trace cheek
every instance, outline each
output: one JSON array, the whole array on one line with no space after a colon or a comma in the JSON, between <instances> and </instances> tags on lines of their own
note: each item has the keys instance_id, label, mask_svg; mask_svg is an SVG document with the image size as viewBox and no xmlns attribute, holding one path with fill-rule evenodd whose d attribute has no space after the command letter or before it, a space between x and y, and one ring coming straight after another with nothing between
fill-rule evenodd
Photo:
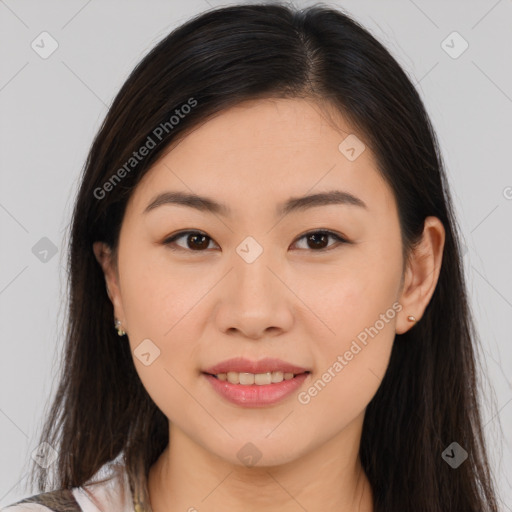
<instances>
[{"instance_id":1,"label":"cheek","mask_svg":"<svg viewBox=\"0 0 512 512\"><path fill-rule=\"evenodd\" d=\"M194 316L194 309L199 306L201 297L206 294L213 284L209 279L201 280L195 272L193 266L173 265L170 258L165 249L152 247L148 245L147 249L127 246L125 250L126 255L120 263L120 272L123 277L121 284L123 307L130 333L137 339L148 337L159 343L166 344L189 322L190 315Z\"/></svg>"},{"instance_id":2,"label":"cheek","mask_svg":"<svg viewBox=\"0 0 512 512\"><path fill-rule=\"evenodd\" d=\"M320 333L326 345L334 350L341 350L361 333L360 339L364 343L364 333L376 324L378 331L392 331L396 317L397 295L401 273L400 258L380 257L375 253L369 255L361 251L321 272L317 271L310 275L306 272L301 274L299 292L297 293L318 319L316 325L319 329L316 333L311 333L311 339L317 339ZM386 260L390 264L383 264ZM390 338L386 332L385 337Z\"/></svg>"},{"instance_id":3,"label":"cheek","mask_svg":"<svg viewBox=\"0 0 512 512\"><path fill-rule=\"evenodd\" d=\"M325 334L311 338L317 340L313 350L313 357L316 362L314 376L309 387L297 397L300 407L304 407L304 414L309 417L320 417L328 431L325 435L334 434L348 425L363 412L377 391L387 368L395 336L396 302L394 309L388 293L374 294L371 300L349 288L330 296L331 301L327 301L323 314L334 334L324 328Z\"/></svg>"},{"instance_id":4,"label":"cheek","mask_svg":"<svg viewBox=\"0 0 512 512\"><path fill-rule=\"evenodd\" d=\"M170 275L164 276L152 269L137 276L133 274L130 278L131 284L126 286L128 308L126 312L128 322L130 326L129 339L136 370L146 391L157 406L171 422L181 424L186 414L182 413L191 407L191 399L186 390L191 388L199 359L197 341L200 337L198 333L198 323L194 321L201 305L199 299L207 291L199 292L190 287L184 289L185 283L183 277ZM151 363L147 366L144 360L149 358Z\"/></svg>"},{"instance_id":5,"label":"cheek","mask_svg":"<svg viewBox=\"0 0 512 512\"><path fill-rule=\"evenodd\" d=\"M337 265L337 271L331 268L329 276L316 275L316 286L303 279L302 297L321 322L315 322L316 331L308 333L310 338L317 341L313 346L314 358L317 363L315 380L302 399L303 405L310 400L312 408L326 409L322 414L332 417L332 421L339 426L339 422L349 421L363 411L377 390L386 370L394 341L396 317L401 308L397 300L397 292L400 281L401 264L400 245L389 250L397 254L385 254L376 250L359 252L356 258L346 259L343 265Z\"/></svg>"},{"instance_id":6,"label":"cheek","mask_svg":"<svg viewBox=\"0 0 512 512\"><path fill-rule=\"evenodd\" d=\"M182 268L174 267L162 255L163 251L152 249L145 253L138 247L130 247L126 245L123 252L124 256L120 263L120 274L123 278L121 284L123 309L129 334L129 341L136 369L146 390L157 405L169 418L173 418L173 412L180 408L175 405L186 403L186 395L181 384L187 387L199 360L197 341L200 337L198 333L200 326L197 320L202 304L200 299L206 294L211 286L211 282L194 279L194 271L184 272ZM171 411L168 404L174 404Z\"/></svg>"}]
</instances>

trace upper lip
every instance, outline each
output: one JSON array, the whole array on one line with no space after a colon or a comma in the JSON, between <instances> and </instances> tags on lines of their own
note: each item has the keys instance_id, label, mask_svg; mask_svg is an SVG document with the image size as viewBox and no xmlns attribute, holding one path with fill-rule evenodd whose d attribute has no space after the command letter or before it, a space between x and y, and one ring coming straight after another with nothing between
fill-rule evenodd
<instances>
[{"instance_id":1,"label":"upper lip","mask_svg":"<svg viewBox=\"0 0 512 512\"><path fill-rule=\"evenodd\" d=\"M270 372L281 371L284 373L290 373L299 374L309 371L309 370L276 358L265 358L258 361L253 361L240 357L223 361L208 368L202 371L213 375L223 373L233 372L258 374Z\"/></svg>"}]
</instances>

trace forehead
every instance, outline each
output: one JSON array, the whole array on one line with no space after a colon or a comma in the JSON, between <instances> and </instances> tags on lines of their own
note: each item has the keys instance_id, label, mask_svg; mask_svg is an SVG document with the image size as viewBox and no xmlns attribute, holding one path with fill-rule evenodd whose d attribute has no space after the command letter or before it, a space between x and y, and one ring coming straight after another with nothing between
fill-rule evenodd
<instances>
[{"instance_id":1,"label":"forehead","mask_svg":"<svg viewBox=\"0 0 512 512\"><path fill-rule=\"evenodd\" d=\"M280 203L292 196L296 197L315 192L340 189L359 197L372 208L380 209L376 201L390 201L390 191L378 171L374 157L369 148L365 147L361 136L354 133L351 127L335 109L304 99L266 99L246 101L222 112L200 125L195 127L154 164L141 181L133 195L131 201L138 212L142 212L156 192L175 190L214 197L219 202L231 205L233 210L250 206L261 208L274 197L274 203ZM348 136L356 138L363 150L356 159L349 159L339 146Z\"/></svg>"},{"instance_id":2,"label":"forehead","mask_svg":"<svg viewBox=\"0 0 512 512\"><path fill-rule=\"evenodd\" d=\"M320 104L308 99L290 98L248 100L219 113L184 137L173 150L175 159L192 147L199 147L210 154L226 157L230 154L236 155L245 152L252 154L257 153L263 158L267 156L271 158L281 155L285 158L301 149L306 150L333 145L336 150L339 142L351 133L351 128L336 109L326 103Z\"/></svg>"}]
</instances>

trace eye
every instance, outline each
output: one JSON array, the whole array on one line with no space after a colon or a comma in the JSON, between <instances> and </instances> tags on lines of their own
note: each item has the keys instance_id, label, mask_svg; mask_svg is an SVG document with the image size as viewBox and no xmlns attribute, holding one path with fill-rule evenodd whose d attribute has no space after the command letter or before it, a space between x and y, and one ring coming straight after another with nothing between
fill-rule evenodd
<instances>
[{"instance_id":1,"label":"eye","mask_svg":"<svg viewBox=\"0 0 512 512\"><path fill-rule=\"evenodd\" d=\"M209 243L208 241L212 239L204 233L197 231L184 231L176 234L170 237L163 242L165 245L169 245L173 244L177 240L186 236L186 242L189 247L184 247L178 246L179 248L185 250L190 248L193 251L198 252L202 252L202 249L208 248ZM178 250L172 247L171 247L172 250Z\"/></svg>"},{"instance_id":2,"label":"eye","mask_svg":"<svg viewBox=\"0 0 512 512\"><path fill-rule=\"evenodd\" d=\"M188 250L196 252L204 252L208 247L210 241L214 241L207 235L199 231L183 231L172 236L166 239L163 243L169 246L174 244L178 247L169 247L173 250ZM333 232L326 230L319 230L309 232L301 236L297 240L305 239L309 247L306 247L316 252L320 252L330 250L333 246L350 242L341 236ZM176 244L176 240L186 237L185 247ZM338 244L331 244L326 249L325 242L330 238L334 239Z\"/></svg>"},{"instance_id":3,"label":"eye","mask_svg":"<svg viewBox=\"0 0 512 512\"><path fill-rule=\"evenodd\" d=\"M312 231L305 234L298 238L298 240L305 239L307 244L310 244L309 248L314 250L314 252L321 252L326 250L330 250L333 246L325 247L325 241L329 238L335 239L338 244L333 245L339 245L343 243L350 243L349 241L337 234L333 232L326 230L320 230L318 231Z\"/></svg>"}]
</instances>

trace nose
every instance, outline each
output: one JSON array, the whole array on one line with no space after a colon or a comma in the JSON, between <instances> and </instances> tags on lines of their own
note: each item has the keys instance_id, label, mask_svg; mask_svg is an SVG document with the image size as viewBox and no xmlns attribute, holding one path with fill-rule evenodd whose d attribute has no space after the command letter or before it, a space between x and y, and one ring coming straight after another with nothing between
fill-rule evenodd
<instances>
[{"instance_id":1,"label":"nose","mask_svg":"<svg viewBox=\"0 0 512 512\"><path fill-rule=\"evenodd\" d=\"M233 259L233 267L219 288L216 320L219 328L224 333L232 336L237 334L248 339L257 340L270 336L276 336L290 329L293 324L293 301L295 297L286 284L286 278L276 262L271 261L265 250L255 261L249 263L237 255Z\"/></svg>"}]
</instances>

